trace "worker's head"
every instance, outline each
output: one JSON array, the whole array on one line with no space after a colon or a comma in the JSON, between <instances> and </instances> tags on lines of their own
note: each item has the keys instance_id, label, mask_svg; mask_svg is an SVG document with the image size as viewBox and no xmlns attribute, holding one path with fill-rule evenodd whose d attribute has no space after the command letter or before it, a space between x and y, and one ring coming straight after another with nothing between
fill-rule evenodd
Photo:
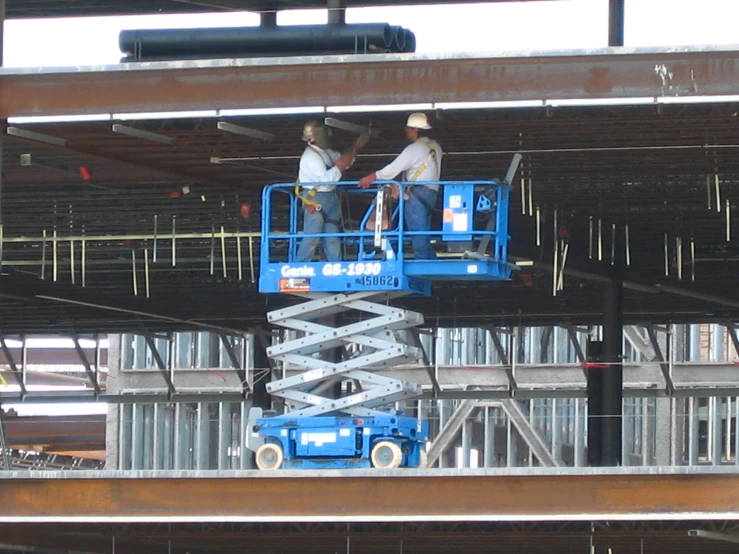
<instances>
[{"instance_id":1,"label":"worker's head","mask_svg":"<svg viewBox=\"0 0 739 554\"><path fill-rule=\"evenodd\" d=\"M310 144L314 144L324 149L329 148L330 144L329 139L328 132L325 126L321 123L312 119L306 123L303 128L303 133L302 140Z\"/></svg>"},{"instance_id":2,"label":"worker's head","mask_svg":"<svg viewBox=\"0 0 739 554\"><path fill-rule=\"evenodd\" d=\"M427 135L427 131L431 129L426 115L422 113L413 113L408 118L406 126L406 137L412 142L417 140L422 137Z\"/></svg>"}]
</instances>

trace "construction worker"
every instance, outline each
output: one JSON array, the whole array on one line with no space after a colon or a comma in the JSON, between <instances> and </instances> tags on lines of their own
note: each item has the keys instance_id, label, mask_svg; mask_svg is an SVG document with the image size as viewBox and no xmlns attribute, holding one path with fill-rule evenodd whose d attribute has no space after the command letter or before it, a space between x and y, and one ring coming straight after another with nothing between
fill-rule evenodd
<instances>
[{"instance_id":1,"label":"construction worker","mask_svg":"<svg viewBox=\"0 0 739 554\"><path fill-rule=\"evenodd\" d=\"M342 175L354 163L357 153L369 140L365 137L360 137L351 149L342 155L331 149L327 130L324 125L316 121L309 121L304 125L302 140L308 144L301 157L299 165L298 185L302 189L299 196L303 202L303 232L307 234L339 233L342 215L340 199L334 183L341 180ZM320 241L319 236L301 239L295 262L310 262ZM342 257L340 237L323 237L323 250L328 262L340 261Z\"/></svg>"},{"instance_id":2,"label":"construction worker","mask_svg":"<svg viewBox=\"0 0 739 554\"><path fill-rule=\"evenodd\" d=\"M426 115L422 113L413 113L408 118L405 130L406 135L411 144L404 149L397 158L384 168L362 178L359 182L359 188L368 188L375 180L392 180L402 173L404 182L437 182L440 178L443 152L438 143L428 137L428 131L432 128L429 124ZM406 226L409 231L430 231L431 214L436 203L439 184L405 186L405 204L404 215ZM430 236L413 236L411 240L415 259L436 259L436 253L430 243Z\"/></svg>"}]
</instances>

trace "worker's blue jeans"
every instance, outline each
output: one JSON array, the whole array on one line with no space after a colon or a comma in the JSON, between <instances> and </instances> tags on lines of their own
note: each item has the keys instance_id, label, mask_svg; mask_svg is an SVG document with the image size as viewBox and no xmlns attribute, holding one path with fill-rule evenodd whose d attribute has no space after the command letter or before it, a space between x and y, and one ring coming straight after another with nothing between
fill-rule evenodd
<instances>
[{"instance_id":1,"label":"worker's blue jeans","mask_svg":"<svg viewBox=\"0 0 739 554\"><path fill-rule=\"evenodd\" d=\"M431 220L431 212L426 205L431 206L435 206L438 192L431 189L425 186L414 186L409 198L405 203L404 216L407 230L412 231L426 231L430 230ZM437 256L430 243L430 238L427 234L426 236L413 236L411 240L415 259L435 259Z\"/></svg>"},{"instance_id":2,"label":"worker's blue jeans","mask_svg":"<svg viewBox=\"0 0 739 554\"><path fill-rule=\"evenodd\" d=\"M323 207L320 211L309 212L306 205L303 211L304 219L303 232L307 234L330 233L340 233L341 206L338 194L334 191L329 192L318 192L312 199ZM342 260L341 241L339 237L313 237L302 239L294 262L311 262L320 240L322 242L323 250L327 260L331 262Z\"/></svg>"}]
</instances>

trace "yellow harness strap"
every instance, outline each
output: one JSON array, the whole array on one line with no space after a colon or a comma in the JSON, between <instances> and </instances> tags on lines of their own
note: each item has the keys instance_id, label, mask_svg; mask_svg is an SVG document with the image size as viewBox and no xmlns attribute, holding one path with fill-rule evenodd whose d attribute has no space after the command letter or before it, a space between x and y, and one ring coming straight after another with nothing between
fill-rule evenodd
<instances>
[{"instance_id":1,"label":"yellow harness strap","mask_svg":"<svg viewBox=\"0 0 739 554\"><path fill-rule=\"evenodd\" d=\"M425 171L429 164L432 160L436 161L436 149L437 143L430 139L424 138L418 140L425 143L429 148L430 152L424 163L413 175L409 181L413 182L417 181L421 174Z\"/></svg>"}]
</instances>

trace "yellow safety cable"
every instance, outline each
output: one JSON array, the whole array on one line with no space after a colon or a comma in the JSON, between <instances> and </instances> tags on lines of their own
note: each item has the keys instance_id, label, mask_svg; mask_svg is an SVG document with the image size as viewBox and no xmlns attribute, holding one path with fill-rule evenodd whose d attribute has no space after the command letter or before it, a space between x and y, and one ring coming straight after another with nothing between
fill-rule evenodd
<instances>
[{"instance_id":1,"label":"yellow safety cable","mask_svg":"<svg viewBox=\"0 0 739 554\"><path fill-rule=\"evenodd\" d=\"M1 371L0 374L0 383L7 387L8 385L8 384Z\"/></svg>"},{"instance_id":2,"label":"yellow safety cable","mask_svg":"<svg viewBox=\"0 0 739 554\"><path fill-rule=\"evenodd\" d=\"M302 202L308 206L314 207L317 211L321 211L321 205L313 200L312 199L316 194L315 188L309 190L307 197L300 194L301 188L298 184L294 189L295 194Z\"/></svg>"}]
</instances>

